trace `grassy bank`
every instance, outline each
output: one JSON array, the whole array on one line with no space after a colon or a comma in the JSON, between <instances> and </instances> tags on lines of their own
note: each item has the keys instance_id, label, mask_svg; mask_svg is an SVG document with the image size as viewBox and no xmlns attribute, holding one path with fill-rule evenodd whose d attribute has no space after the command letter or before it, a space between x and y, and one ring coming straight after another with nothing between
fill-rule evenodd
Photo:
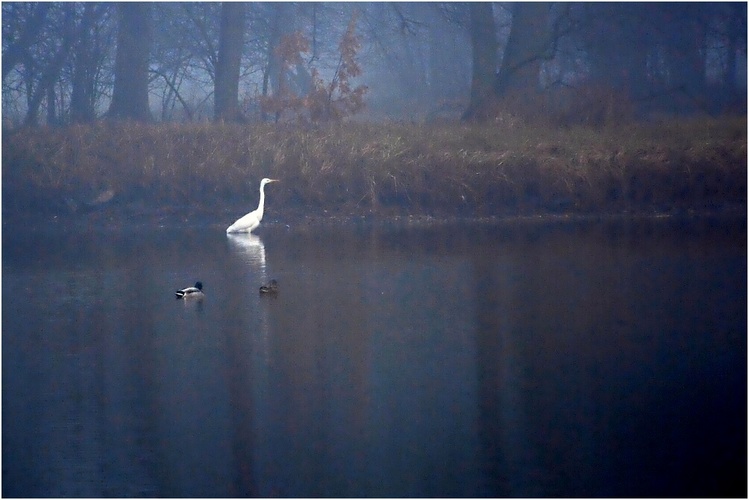
<instances>
[{"instance_id":1,"label":"grassy bank","mask_svg":"<svg viewBox=\"0 0 749 500\"><path fill-rule=\"evenodd\" d=\"M472 216L537 213L581 213L687 209L746 204L747 120L742 119L706 119L590 130L456 125L363 124L351 123L315 128L266 125L190 124L137 125L105 123L56 129L32 129L3 134L3 208L5 213L62 212L101 210L212 213L225 210L245 211L256 203L258 180L266 175L283 181L268 187L269 216L278 217L300 213L461 215ZM99 193L112 193L111 201L93 202Z\"/></svg>"}]
</instances>

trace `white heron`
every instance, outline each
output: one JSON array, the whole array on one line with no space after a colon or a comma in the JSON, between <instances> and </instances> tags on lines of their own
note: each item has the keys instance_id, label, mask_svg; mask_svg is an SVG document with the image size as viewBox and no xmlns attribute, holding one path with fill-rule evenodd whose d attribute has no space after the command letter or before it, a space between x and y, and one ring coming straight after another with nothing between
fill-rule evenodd
<instances>
[{"instance_id":1,"label":"white heron","mask_svg":"<svg viewBox=\"0 0 749 500\"><path fill-rule=\"evenodd\" d=\"M202 290L203 286L201 281L197 281L194 286L184 288L175 292L177 299L201 299L205 296Z\"/></svg>"},{"instance_id":2,"label":"white heron","mask_svg":"<svg viewBox=\"0 0 749 500\"><path fill-rule=\"evenodd\" d=\"M257 209L243 216L226 229L226 233L249 233L258 227L263 217L265 196L264 191L265 185L272 182L279 182L275 179L263 178L260 183L260 195L258 207Z\"/></svg>"}]
</instances>

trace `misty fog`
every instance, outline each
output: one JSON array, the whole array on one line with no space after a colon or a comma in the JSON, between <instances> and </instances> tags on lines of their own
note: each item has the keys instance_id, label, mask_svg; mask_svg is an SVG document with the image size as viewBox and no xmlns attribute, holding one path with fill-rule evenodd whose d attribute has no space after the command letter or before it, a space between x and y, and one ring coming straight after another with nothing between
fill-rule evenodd
<instances>
[{"instance_id":1,"label":"misty fog","mask_svg":"<svg viewBox=\"0 0 749 500\"><path fill-rule=\"evenodd\" d=\"M3 31L3 125L89 122L109 116L151 121L207 121L217 119L252 122L294 119L302 107L309 114L316 91L329 102L340 101L334 116L373 120L389 119L414 121L480 119L496 113L495 105L571 122L597 121L602 100L617 111L644 118L654 113L743 113L746 101L746 4L740 3L268 3L163 3L3 2L2 9Z\"/></svg>"}]
</instances>

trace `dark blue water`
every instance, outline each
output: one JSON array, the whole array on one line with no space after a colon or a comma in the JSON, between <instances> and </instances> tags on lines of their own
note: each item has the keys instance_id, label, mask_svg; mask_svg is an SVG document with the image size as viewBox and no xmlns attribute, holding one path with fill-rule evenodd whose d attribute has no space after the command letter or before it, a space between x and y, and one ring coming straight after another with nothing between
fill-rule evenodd
<instances>
[{"instance_id":1,"label":"dark blue water","mask_svg":"<svg viewBox=\"0 0 749 500\"><path fill-rule=\"evenodd\" d=\"M747 239L745 218L660 219L629 221L398 224L266 225L252 238L226 237L221 226L96 228L51 226L3 230L2 338L3 496L309 496L747 496ZM173 290L203 281L207 297L201 302L175 301ZM257 288L272 277L281 284L278 296L260 296Z\"/></svg>"}]
</instances>

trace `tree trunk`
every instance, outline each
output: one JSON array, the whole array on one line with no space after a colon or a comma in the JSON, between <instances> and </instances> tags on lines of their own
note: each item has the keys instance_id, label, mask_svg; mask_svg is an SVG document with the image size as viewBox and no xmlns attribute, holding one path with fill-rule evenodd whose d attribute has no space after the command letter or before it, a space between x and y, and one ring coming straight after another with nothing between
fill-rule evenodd
<instances>
[{"instance_id":1,"label":"tree trunk","mask_svg":"<svg viewBox=\"0 0 749 500\"><path fill-rule=\"evenodd\" d=\"M495 76L497 44L493 14L492 4L484 2L470 3L470 25L472 56L472 75L469 105L463 115L462 120L482 120L487 118L486 112L493 99L493 84Z\"/></svg>"},{"instance_id":2,"label":"tree trunk","mask_svg":"<svg viewBox=\"0 0 749 500\"><path fill-rule=\"evenodd\" d=\"M277 98L281 98L288 88L287 76L283 62L281 57L277 50L284 35L292 31L293 26L290 20L292 16L289 10L289 3L283 2L272 3L270 26L270 30L267 57L267 63L263 78L262 96L267 96L270 94ZM266 122L272 120L268 113L262 112L262 119ZM276 112L272 118L276 123L280 117L280 112Z\"/></svg>"},{"instance_id":3,"label":"tree trunk","mask_svg":"<svg viewBox=\"0 0 749 500\"><path fill-rule=\"evenodd\" d=\"M50 2L38 2L34 7L33 12L30 17L25 23L17 40L8 40L8 47L2 52L2 80L4 81L9 72L17 65L23 62L26 57L26 53L29 47L36 42L42 29L49 10L54 5Z\"/></svg>"},{"instance_id":4,"label":"tree trunk","mask_svg":"<svg viewBox=\"0 0 749 500\"><path fill-rule=\"evenodd\" d=\"M54 85L59 80L63 67L69 56L72 45L76 35L75 24L75 12L73 3L63 3L64 12L63 25L63 33L59 48L55 54L44 68L36 85L28 101L28 106L25 124L30 126L34 126L38 124L38 116L41 103L52 94L54 97ZM54 98L52 98L52 106L54 106ZM56 114L53 108L52 113Z\"/></svg>"},{"instance_id":5,"label":"tree trunk","mask_svg":"<svg viewBox=\"0 0 749 500\"><path fill-rule=\"evenodd\" d=\"M47 113L47 125L54 126L58 124L58 119L55 86L51 85L46 89Z\"/></svg>"},{"instance_id":6,"label":"tree trunk","mask_svg":"<svg viewBox=\"0 0 749 500\"><path fill-rule=\"evenodd\" d=\"M730 20L728 22L729 27L727 45L727 64L723 83L727 110L734 112L741 111L742 92L740 90L737 67L738 61L737 49L741 48L743 38L743 56L745 57L747 18L747 5L743 2L729 5ZM743 106L745 111L746 101L744 96L744 102Z\"/></svg>"},{"instance_id":7,"label":"tree trunk","mask_svg":"<svg viewBox=\"0 0 749 500\"><path fill-rule=\"evenodd\" d=\"M235 121L240 121L242 117L239 107L238 96L240 68L243 45L243 38L245 22L245 4L238 2L226 2L222 3L221 16L219 48L215 82L215 105L214 115L216 120Z\"/></svg>"},{"instance_id":8,"label":"tree trunk","mask_svg":"<svg viewBox=\"0 0 749 500\"><path fill-rule=\"evenodd\" d=\"M584 5L588 11L587 16L586 49L589 53L590 65L590 81L612 90L617 94L633 98L640 98L647 94L647 54L651 28L642 20L637 18L638 13L646 19L657 19L659 4L651 3L641 4L642 14L633 8L631 3L589 3Z\"/></svg>"},{"instance_id":9,"label":"tree trunk","mask_svg":"<svg viewBox=\"0 0 749 500\"><path fill-rule=\"evenodd\" d=\"M543 2L513 3L513 13L511 30L505 50L501 67L496 79L495 92L497 96L504 96L510 91L518 91L525 94L537 92L539 85L539 74L542 61L551 57L550 51L551 45L548 24L549 4Z\"/></svg>"},{"instance_id":10,"label":"tree trunk","mask_svg":"<svg viewBox=\"0 0 749 500\"><path fill-rule=\"evenodd\" d=\"M71 86L72 86L70 103L71 121L75 123L92 122L95 118L94 104L95 100L95 80L96 68L91 46L91 32L95 19L96 6L92 3L85 3L79 31L79 37L74 55L74 62Z\"/></svg>"},{"instance_id":11,"label":"tree trunk","mask_svg":"<svg viewBox=\"0 0 749 500\"><path fill-rule=\"evenodd\" d=\"M276 95L281 94L287 85L284 64L277 50L284 35L291 32L290 14L288 4L281 2L273 5L272 19L270 20L271 26L268 49L268 71L269 87L270 93Z\"/></svg>"},{"instance_id":12,"label":"tree trunk","mask_svg":"<svg viewBox=\"0 0 749 500\"><path fill-rule=\"evenodd\" d=\"M131 119L138 121L151 121L148 100L148 68L151 34L149 18L151 4L138 2L117 4L120 16L118 29L117 48L115 63L115 77L113 95L108 115L113 118Z\"/></svg>"},{"instance_id":13,"label":"tree trunk","mask_svg":"<svg viewBox=\"0 0 749 500\"><path fill-rule=\"evenodd\" d=\"M678 45L669 47L667 54L671 79L671 86L684 92L691 103L704 111L710 107L710 100L715 98L706 94L705 62L704 57L706 41L704 33L700 33L699 26L691 26L692 32L683 38ZM646 75L641 78L645 81ZM678 107L685 106L681 103Z\"/></svg>"}]
</instances>

